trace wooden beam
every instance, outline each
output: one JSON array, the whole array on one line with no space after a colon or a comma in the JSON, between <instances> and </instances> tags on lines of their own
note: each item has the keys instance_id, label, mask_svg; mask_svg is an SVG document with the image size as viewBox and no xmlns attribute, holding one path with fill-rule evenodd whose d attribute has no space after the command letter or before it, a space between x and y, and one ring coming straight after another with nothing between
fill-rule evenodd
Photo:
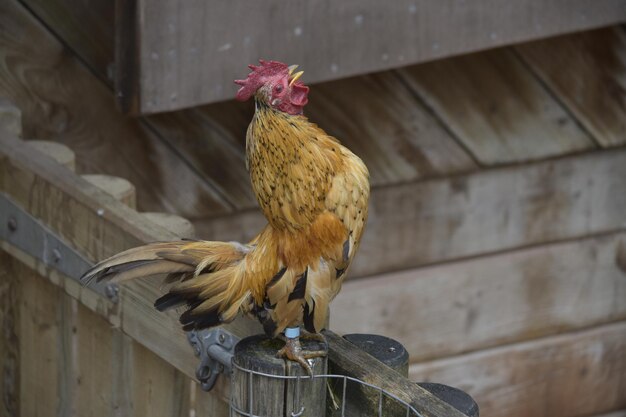
<instances>
[{"instance_id":1,"label":"wooden beam","mask_svg":"<svg viewBox=\"0 0 626 417\"><path fill-rule=\"evenodd\" d=\"M408 351L412 362L431 360L487 348L599 325L617 320L626 320L626 263L615 260L626 259L626 231L613 234L513 251L480 258L388 274L366 279L348 281L332 304L331 313L331 328L340 333L364 333L383 334L401 342ZM354 320L363 316L366 320Z\"/></svg>"},{"instance_id":2,"label":"wooden beam","mask_svg":"<svg viewBox=\"0 0 626 417\"><path fill-rule=\"evenodd\" d=\"M434 395L406 378L394 370L385 365L337 334L329 331L323 332L329 344L329 362L333 372L343 375L351 376L381 388L391 393L401 400L411 405L425 417L461 417L465 415L450 405L437 399Z\"/></svg>"},{"instance_id":3,"label":"wooden beam","mask_svg":"<svg viewBox=\"0 0 626 417\"><path fill-rule=\"evenodd\" d=\"M493 165L533 160L596 148L595 144L579 126L576 121L532 75L511 49L498 49L424 64L401 69L400 73L407 83L436 113L479 162L485 165Z\"/></svg>"},{"instance_id":4,"label":"wooden beam","mask_svg":"<svg viewBox=\"0 0 626 417\"><path fill-rule=\"evenodd\" d=\"M174 235L132 210L58 164L33 150L25 143L5 134L0 139L0 189L38 218L91 260L102 259L127 248L146 242L175 239ZM134 339L193 379L197 361L179 325L176 313L159 313L151 305L161 293L159 282L141 280L122 287L119 305L113 305L95 296L92 292L69 279L56 275L57 282L67 292L104 317ZM229 328L232 332L242 336L258 331L259 327L251 319L233 323Z\"/></svg>"},{"instance_id":5,"label":"wooden beam","mask_svg":"<svg viewBox=\"0 0 626 417\"><path fill-rule=\"evenodd\" d=\"M263 58L299 64L306 70L305 80L310 83L367 73L518 42L618 23L626 19L626 13L621 0L563 0L548 2L529 0L505 3L495 0L484 0L462 3L452 0L433 2L397 1L390 3L351 0L340 4L300 0L286 4L277 0L251 4L244 0L227 2L177 1L162 0L157 2L137 1L138 16L142 16L139 26L137 50L140 62L134 68L117 70L139 73L140 86L139 97L141 113L168 111L231 98L234 94L233 77L246 75L246 65Z\"/></svg>"},{"instance_id":6,"label":"wooden beam","mask_svg":"<svg viewBox=\"0 0 626 417\"><path fill-rule=\"evenodd\" d=\"M626 33L623 28L616 27L592 31L521 45L515 48L523 58L543 81L567 107L602 146L618 146L626 143L626 61Z\"/></svg>"},{"instance_id":7,"label":"wooden beam","mask_svg":"<svg viewBox=\"0 0 626 417\"><path fill-rule=\"evenodd\" d=\"M579 417L608 412L626 407L626 392L624 385L626 373L626 323L625 321L580 332L564 334L535 341L502 347L466 355L413 365L409 372L412 380L423 381L434 381L459 387L474 397L481 408L481 415L497 417Z\"/></svg>"},{"instance_id":8,"label":"wooden beam","mask_svg":"<svg viewBox=\"0 0 626 417\"><path fill-rule=\"evenodd\" d=\"M370 216L359 253L350 272L351 276L365 276L533 245L623 229L626 206L626 149L619 149L575 156L555 160L488 170L466 175L374 189L370 200ZM266 221L258 212L244 212L239 214L194 222L199 236L217 240L246 241L259 231Z\"/></svg>"}]
</instances>

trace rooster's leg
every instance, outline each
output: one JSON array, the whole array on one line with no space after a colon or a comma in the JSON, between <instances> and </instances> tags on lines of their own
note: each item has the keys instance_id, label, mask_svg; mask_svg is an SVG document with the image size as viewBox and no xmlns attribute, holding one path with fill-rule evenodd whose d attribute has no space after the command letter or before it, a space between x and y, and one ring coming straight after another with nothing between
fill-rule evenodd
<instances>
[{"instance_id":1,"label":"rooster's leg","mask_svg":"<svg viewBox=\"0 0 626 417\"><path fill-rule=\"evenodd\" d=\"M327 352L323 350L311 351L303 350L300 341L299 329L293 331L293 327L286 330L285 335L286 342L284 347L277 352L277 356L283 358L299 363L307 372L311 376L313 376L313 372L311 367L307 360L319 357L323 357L327 355Z\"/></svg>"}]
</instances>

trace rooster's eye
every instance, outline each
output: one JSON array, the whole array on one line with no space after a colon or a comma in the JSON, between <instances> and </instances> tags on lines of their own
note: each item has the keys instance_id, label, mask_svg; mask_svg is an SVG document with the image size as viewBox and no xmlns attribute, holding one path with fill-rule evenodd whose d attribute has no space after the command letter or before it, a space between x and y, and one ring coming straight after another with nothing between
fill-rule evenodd
<instances>
[{"instance_id":1,"label":"rooster's eye","mask_svg":"<svg viewBox=\"0 0 626 417\"><path fill-rule=\"evenodd\" d=\"M275 90L277 94L278 93L282 92L283 88L284 87L280 84L279 84L275 86Z\"/></svg>"}]
</instances>

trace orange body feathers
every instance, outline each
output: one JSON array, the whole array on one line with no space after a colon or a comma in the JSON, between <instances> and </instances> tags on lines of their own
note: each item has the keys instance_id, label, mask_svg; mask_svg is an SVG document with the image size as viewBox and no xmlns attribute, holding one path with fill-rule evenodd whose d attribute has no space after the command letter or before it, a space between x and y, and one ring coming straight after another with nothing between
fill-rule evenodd
<instances>
[{"instance_id":1,"label":"orange body feathers","mask_svg":"<svg viewBox=\"0 0 626 417\"><path fill-rule=\"evenodd\" d=\"M361 160L301 114L307 100L308 88L295 78L289 79L293 70L280 63L271 62L255 68L248 80L237 81L242 87L237 97L248 99L253 91L257 109L247 132L246 159L254 191L268 224L250 243L195 241L155 243L121 253L97 265L85 274L86 279L122 281L140 276L166 274L170 285L168 293L155 302L159 310L181 306L187 307L180 320L185 329L200 329L231 321L240 313L253 315L262 322L267 333L273 337L288 327L303 325L309 332L319 332L326 323L329 303L339 291L347 269L356 253L366 221L369 192L368 171Z\"/></svg>"}]
</instances>

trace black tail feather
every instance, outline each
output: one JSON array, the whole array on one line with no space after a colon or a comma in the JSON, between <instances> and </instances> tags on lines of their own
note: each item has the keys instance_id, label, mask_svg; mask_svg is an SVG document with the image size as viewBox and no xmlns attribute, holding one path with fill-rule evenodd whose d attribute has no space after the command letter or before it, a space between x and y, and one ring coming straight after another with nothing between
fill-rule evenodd
<instances>
[{"instance_id":1,"label":"black tail feather","mask_svg":"<svg viewBox=\"0 0 626 417\"><path fill-rule=\"evenodd\" d=\"M154 307L161 312L173 308L179 307L188 303L188 299L180 294L174 293L168 293L155 300Z\"/></svg>"},{"instance_id":2,"label":"black tail feather","mask_svg":"<svg viewBox=\"0 0 626 417\"><path fill-rule=\"evenodd\" d=\"M199 314L190 309L184 312L180 317L180 321L185 331L198 330L214 327L222 324L221 315L217 309L214 309L208 312Z\"/></svg>"}]
</instances>

